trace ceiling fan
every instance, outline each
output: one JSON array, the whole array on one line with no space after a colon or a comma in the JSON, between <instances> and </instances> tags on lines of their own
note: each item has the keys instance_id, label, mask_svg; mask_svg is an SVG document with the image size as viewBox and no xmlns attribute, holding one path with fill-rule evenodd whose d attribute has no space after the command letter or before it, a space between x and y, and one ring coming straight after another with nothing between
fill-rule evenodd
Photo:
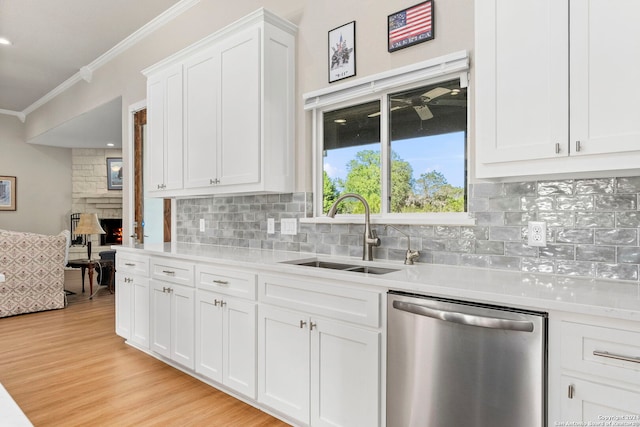
<instances>
[{"instance_id":1,"label":"ceiling fan","mask_svg":"<svg viewBox=\"0 0 640 427\"><path fill-rule=\"evenodd\" d=\"M428 102L453 91L450 89L441 87L437 87L420 95L409 98L391 99L392 102L403 104L392 108L393 111L402 108L412 106L422 121L428 120L434 117L428 106Z\"/></svg>"}]
</instances>

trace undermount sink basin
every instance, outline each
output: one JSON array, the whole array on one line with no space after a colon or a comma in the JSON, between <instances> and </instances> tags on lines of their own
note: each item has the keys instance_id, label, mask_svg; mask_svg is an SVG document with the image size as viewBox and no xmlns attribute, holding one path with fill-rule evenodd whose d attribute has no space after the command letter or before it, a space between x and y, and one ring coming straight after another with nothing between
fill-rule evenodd
<instances>
[{"instance_id":1,"label":"undermount sink basin","mask_svg":"<svg viewBox=\"0 0 640 427\"><path fill-rule=\"evenodd\" d=\"M350 264L316 260L306 260L285 261L284 263L302 266L337 270L380 275L398 271L397 269L388 268L373 266L366 266L355 264Z\"/></svg>"}]
</instances>

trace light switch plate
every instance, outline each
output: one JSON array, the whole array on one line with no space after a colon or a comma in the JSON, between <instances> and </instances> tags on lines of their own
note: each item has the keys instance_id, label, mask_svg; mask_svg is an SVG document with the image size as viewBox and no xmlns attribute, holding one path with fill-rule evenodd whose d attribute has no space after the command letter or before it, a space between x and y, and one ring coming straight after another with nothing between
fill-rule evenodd
<instances>
[{"instance_id":1,"label":"light switch plate","mask_svg":"<svg viewBox=\"0 0 640 427\"><path fill-rule=\"evenodd\" d=\"M286 235L296 235L297 233L297 219L295 218L285 218L281 219L281 234Z\"/></svg>"},{"instance_id":2,"label":"light switch plate","mask_svg":"<svg viewBox=\"0 0 640 427\"><path fill-rule=\"evenodd\" d=\"M274 218L267 218L267 233L270 234L274 234L275 232L275 222Z\"/></svg>"},{"instance_id":3,"label":"light switch plate","mask_svg":"<svg viewBox=\"0 0 640 427\"><path fill-rule=\"evenodd\" d=\"M205 219L203 218L202 217L199 221L199 230L200 232L204 232L205 230Z\"/></svg>"}]
</instances>

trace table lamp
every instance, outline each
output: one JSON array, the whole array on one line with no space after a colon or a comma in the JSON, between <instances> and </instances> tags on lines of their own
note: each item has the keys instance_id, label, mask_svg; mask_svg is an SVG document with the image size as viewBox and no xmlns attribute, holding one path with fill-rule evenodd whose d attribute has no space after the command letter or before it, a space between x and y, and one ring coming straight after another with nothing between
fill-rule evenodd
<instances>
[{"instance_id":1,"label":"table lamp","mask_svg":"<svg viewBox=\"0 0 640 427\"><path fill-rule=\"evenodd\" d=\"M88 257L87 259L91 260L91 235L96 234L106 234L105 230L101 226L99 222L97 214L93 213L81 213L78 223L74 231L74 234L82 234L87 235L87 253Z\"/></svg>"}]
</instances>

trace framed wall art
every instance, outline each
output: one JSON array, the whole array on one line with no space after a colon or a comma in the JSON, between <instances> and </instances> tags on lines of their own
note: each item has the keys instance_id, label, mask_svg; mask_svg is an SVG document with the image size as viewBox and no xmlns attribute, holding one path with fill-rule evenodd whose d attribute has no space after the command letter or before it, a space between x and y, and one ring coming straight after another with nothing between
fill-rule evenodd
<instances>
[{"instance_id":1,"label":"framed wall art","mask_svg":"<svg viewBox=\"0 0 640 427\"><path fill-rule=\"evenodd\" d=\"M388 16L388 51L391 52L434 39L433 0L428 0Z\"/></svg>"},{"instance_id":2,"label":"framed wall art","mask_svg":"<svg viewBox=\"0 0 640 427\"><path fill-rule=\"evenodd\" d=\"M355 21L352 21L328 32L328 41L329 45L328 54L329 76L329 83L344 79L356 75Z\"/></svg>"},{"instance_id":3,"label":"framed wall art","mask_svg":"<svg viewBox=\"0 0 640 427\"><path fill-rule=\"evenodd\" d=\"M0 211L16 211L17 209L16 199L17 195L16 187L17 179L15 176L0 176Z\"/></svg>"},{"instance_id":4,"label":"framed wall art","mask_svg":"<svg viewBox=\"0 0 640 427\"><path fill-rule=\"evenodd\" d=\"M122 158L107 158L107 186L108 190L122 190L123 186L123 165Z\"/></svg>"}]
</instances>

